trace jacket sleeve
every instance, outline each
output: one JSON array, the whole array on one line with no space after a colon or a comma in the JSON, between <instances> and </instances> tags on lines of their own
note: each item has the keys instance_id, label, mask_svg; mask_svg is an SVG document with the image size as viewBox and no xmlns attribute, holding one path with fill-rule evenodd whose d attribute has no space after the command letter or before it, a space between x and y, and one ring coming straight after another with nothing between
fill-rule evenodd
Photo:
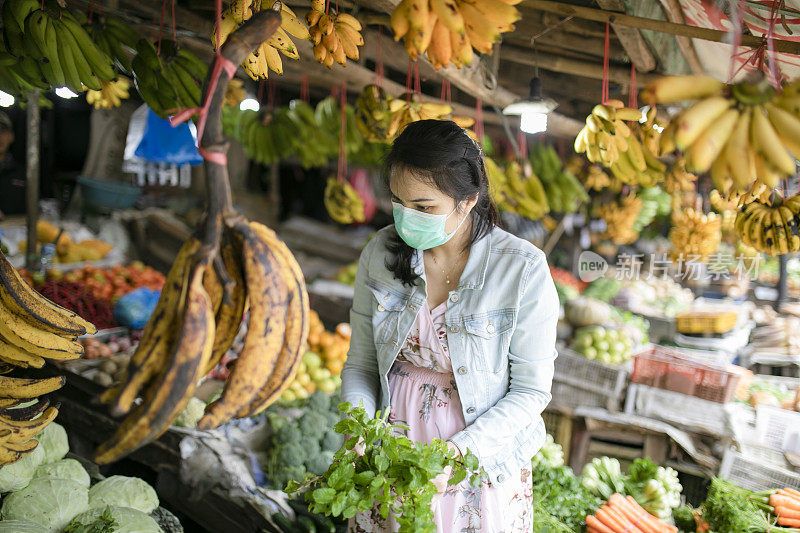
<instances>
[{"instance_id":1,"label":"jacket sleeve","mask_svg":"<svg viewBox=\"0 0 800 533\"><path fill-rule=\"evenodd\" d=\"M509 389L506 395L469 425L450 439L463 453L469 450L484 464L497 454L508 450L519 430L536 421L551 399L551 384L554 372L555 348L559 303L555 288L544 254L537 255L528 268L528 275L521 285L524 291L521 296L516 328L512 335L508 356L509 366Z\"/></svg>"},{"instance_id":2,"label":"jacket sleeve","mask_svg":"<svg viewBox=\"0 0 800 533\"><path fill-rule=\"evenodd\" d=\"M341 374L342 383L341 388L342 400L356 406L361 402L370 417L374 416L378 399L380 385L376 351L373 335L372 322L372 295L366 284L370 254L377 239L373 239L363 250L358 263L354 286L354 298L350 313L351 335L349 352Z\"/></svg>"}]
</instances>

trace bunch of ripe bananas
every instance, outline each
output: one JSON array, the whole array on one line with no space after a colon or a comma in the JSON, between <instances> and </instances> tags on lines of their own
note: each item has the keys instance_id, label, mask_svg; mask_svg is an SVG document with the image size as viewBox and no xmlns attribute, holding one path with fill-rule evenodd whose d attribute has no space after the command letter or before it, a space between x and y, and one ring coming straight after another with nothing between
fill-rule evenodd
<instances>
[{"instance_id":1,"label":"bunch of ripe bananas","mask_svg":"<svg viewBox=\"0 0 800 533\"><path fill-rule=\"evenodd\" d=\"M784 199L776 192L772 197L756 198L744 203L738 209L734 224L735 231L744 244L756 250L773 256L800 251L800 233L798 215L800 211L800 194Z\"/></svg>"},{"instance_id":2,"label":"bunch of ripe bananas","mask_svg":"<svg viewBox=\"0 0 800 533\"><path fill-rule=\"evenodd\" d=\"M76 314L51 302L30 287L0 251L0 454L0 455L0 466L17 461L35 449L38 443L33 437L37 434L55 418L58 412L58 406L51 406L47 395L61 388L65 383L65 377L32 378L29 373L24 377L16 375L19 368L27 372L43 367L46 360L62 361L78 358L83 354L83 346L75 339L81 335L96 333L96 328Z\"/></svg>"},{"instance_id":3,"label":"bunch of ripe bananas","mask_svg":"<svg viewBox=\"0 0 800 533\"><path fill-rule=\"evenodd\" d=\"M540 219L551 210L550 209L544 187L527 162L524 168L516 161L511 161L503 171L490 157L484 157L487 175L489 182L489 191L493 201L501 210L508 211L532 220Z\"/></svg>"},{"instance_id":4,"label":"bunch of ripe bananas","mask_svg":"<svg viewBox=\"0 0 800 533\"><path fill-rule=\"evenodd\" d=\"M697 260L703 262L716 252L721 241L721 217L715 213L705 214L701 211L692 207L683 207L679 209L674 209L671 216L673 224L668 237L672 246L670 253L672 259L678 261Z\"/></svg>"},{"instance_id":5,"label":"bunch of ripe bananas","mask_svg":"<svg viewBox=\"0 0 800 533\"><path fill-rule=\"evenodd\" d=\"M205 414L198 424L198 429L212 429L235 417L242 418L261 412L278 398L289 385L304 352L308 331L308 300L302 273L290 251L271 229L238 216L232 224L225 226L219 257L225 274L233 283L233 290L225 297L225 284L215 266L206 259L198 259L201 242L193 237L183 245L167 277L161 296L129 365L125 382L103 396L115 416L127 415L115 434L97 449L94 459L100 464L109 463L158 437L168 428L192 397L198 381L212 369L233 344L247 308L249 312L244 345L219 398L207 406ZM144 401L134 408L134 400L141 395Z\"/></svg>"},{"instance_id":6,"label":"bunch of ripe bananas","mask_svg":"<svg viewBox=\"0 0 800 533\"><path fill-rule=\"evenodd\" d=\"M111 58L101 50L70 10L63 10L55 3L32 0L10 0L4 3L2 13L4 39L11 55L17 58L28 57L29 61L20 61L15 64L15 73L29 85L40 86L43 79L51 87L65 86L77 93L85 86L99 91L101 80L111 80L116 77Z\"/></svg>"},{"instance_id":7,"label":"bunch of ripe bananas","mask_svg":"<svg viewBox=\"0 0 800 533\"><path fill-rule=\"evenodd\" d=\"M130 56L126 49L135 50L140 35L133 28L120 19L109 15L98 16L96 13L90 23L85 13L75 11L74 16L84 27L101 50L112 59L118 68L123 72L132 75Z\"/></svg>"},{"instance_id":8,"label":"bunch of ripe bananas","mask_svg":"<svg viewBox=\"0 0 800 533\"><path fill-rule=\"evenodd\" d=\"M521 0L402 0L392 13L390 22L396 42L405 36L405 46L410 58L414 60L427 51L429 61L437 69L452 63L459 68L470 65L473 59L473 48L478 52L491 55L494 44L499 41L501 33L513 31L515 22L522 17L515 6Z\"/></svg>"},{"instance_id":9,"label":"bunch of ripe bananas","mask_svg":"<svg viewBox=\"0 0 800 533\"><path fill-rule=\"evenodd\" d=\"M637 109L627 108L620 100L609 100L607 104L597 104L587 118L585 127L581 130L575 140L574 148L577 153L585 153L590 162L602 164L609 169L616 178L626 184L650 187L661 181L666 167L633 133L625 121L638 121L642 115Z\"/></svg>"},{"instance_id":10,"label":"bunch of ripe bananas","mask_svg":"<svg viewBox=\"0 0 800 533\"><path fill-rule=\"evenodd\" d=\"M123 99L129 98L129 89L130 85L128 79L123 77L119 77L113 81L101 81L101 90L97 91L88 89L86 93L86 98L88 103L94 106L95 109L111 109L120 106Z\"/></svg>"},{"instance_id":11,"label":"bunch of ripe bananas","mask_svg":"<svg viewBox=\"0 0 800 533\"><path fill-rule=\"evenodd\" d=\"M139 94L156 115L165 119L171 111L181 108L196 107L200 106L201 90L207 68L203 61L191 52L185 49L177 47L177 43L165 39L161 41L161 54L159 55L153 43L145 39L140 39L136 45L137 54L131 62L136 87Z\"/></svg>"},{"instance_id":12,"label":"bunch of ripe bananas","mask_svg":"<svg viewBox=\"0 0 800 533\"><path fill-rule=\"evenodd\" d=\"M342 224L349 224L365 221L364 205L363 201L355 189L345 180L340 183L335 176L329 176L324 193L324 204L329 214L333 220Z\"/></svg>"},{"instance_id":13,"label":"bunch of ripe bananas","mask_svg":"<svg viewBox=\"0 0 800 533\"><path fill-rule=\"evenodd\" d=\"M610 202L602 203L595 208L595 215L604 220L606 224L606 230L600 237L609 239L616 244L620 245L633 243L639 237L639 232L633 228L639 216L643 203L641 198L631 193L622 196Z\"/></svg>"},{"instance_id":14,"label":"bunch of ripe bananas","mask_svg":"<svg viewBox=\"0 0 800 533\"><path fill-rule=\"evenodd\" d=\"M621 188L621 182L615 178L611 177L604 171L600 165L596 164L589 164L581 175L583 184L585 188L597 191L607 188L614 190L616 187L618 191Z\"/></svg>"},{"instance_id":15,"label":"bunch of ripe bananas","mask_svg":"<svg viewBox=\"0 0 800 533\"><path fill-rule=\"evenodd\" d=\"M686 192L694 191L696 188L697 176L687 171L685 164L685 159L681 157L677 159L666 174L664 186L667 192L671 194L680 194Z\"/></svg>"},{"instance_id":16,"label":"bunch of ripe bananas","mask_svg":"<svg viewBox=\"0 0 800 533\"><path fill-rule=\"evenodd\" d=\"M348 58L354 61L359 59L359 46L363 46L364 40L361 34L362 26L360 22L350 14L342 13L325 12L325 0L313 0L311 8L306 17L309 26L308 31L314 45L314 55L317 60L329 68L335 63L345 66Z\"/></svg>"},{"instance_id":17,"label":"bunch of ripe bananas","mask_svg":"<svg viewBox=\"0 0 800 533\"><path fill-rule=\"evenodd\" d=\"M533 146L530 154L530 158L533 174L539 178L545 190L545 194L551 211L561 213L571 213L577 211L581 204L589 200L588 194L574 174L566 170L559 156L553 147L542 143L538 143Z\"/></svg>"},{"instance_id":18,"label":"bunch of ripe bananas","mask_svg":"<svg viewBox=\"0 0 800 533\"><path fill-rule=\"evenodd\" d=\"M355 116L357 127L367 142L376 143L385 143L392 142L388 132L391 114L389 104L391 97L379 86L371 84L364 87L355 104Z\"/></svg>"},{"instance_id":19,"label":"bunch of ripe bananas","mask_svg":"<svg viewBox=\"0 0 800 533\"><path fill-rule=\"evenodd\" d=\"M225 105L231 107L238 107L242 101L246 98L246 91L242 80L234 77L230 82L226 90L224 102Z\"/></svg>"},{"instance_id":20,"label":"bunch of ripe bananas","mask_svg":"<svg viewBox=\"0 0 800 533\"><path fill-rule=\"evenodd\" d=\"M646 118L644 122L638 124L634 128L641 140L642 145L658 158L665 154L661 154L660 143L661 133L663 129L656 121L657 110L655 106L650 106L646 113Z\"/></svg>"},{"instance_id":21,"label":"bunch of ripe bananas","mask_svg":"<svg viewBox=\"0 0 800 533\"><path fill-rule=\"evenodd\" d=\"M794 174L796 169L792 155L800 157L800 82L792 82L784 87L779 97L766 80L728 85L708 76L670 76L656 80L644 89L642 95L651 104L699 100L671 120L661 135L661 153L667 153L677 149L685 153L687 170L697 173L710 171L714 184L723 194L731 190L745 191L757 180L770 188L775 187L781 178Z\"/></svg>"},{"instance_id":22,"label":"bunch of ripe bananas","mask_svg":"<svg viewBox=\"0 0 800 533\"><path fill-rule=\"evenodd\" d=\"M415 121L432 119L441 120L446 119L451 114L453 110L451 105L445 103L433 102L422 102L417 94L413 94L398 98L390 99L388 104L389 110L389 120L387 134L389 139L393 140L407 125Z\"/></svg>"},{"instance_id":23,"label":"bunch of ripe bananas","mask_svg":"<svg viewBox=\"0 0 800 533\"><path fill-rule=\"evenodd\" d=\"M253 80L267 79L270 70L278 74L283 74L282 54L291 59L298 59L299 55L296 47L290 36L307 40L311 37L308 28L285 3L278 1L272 4L261 0L235 0L222 14L222 21L220 27L220 43L224 43L231 33L252 17L254 13L262 9L270 9L280 12L282 19L282 24L275 34L259 46L259 48L249 55L241 65ZM216 24L211 34L212 44L217 45Z\"/></svg>"}]
</instances>

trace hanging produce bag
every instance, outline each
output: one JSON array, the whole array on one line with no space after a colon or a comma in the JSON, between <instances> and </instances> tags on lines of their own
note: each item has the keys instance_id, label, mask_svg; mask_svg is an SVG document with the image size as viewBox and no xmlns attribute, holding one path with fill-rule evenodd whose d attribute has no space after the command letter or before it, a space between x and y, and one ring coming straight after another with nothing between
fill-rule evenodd
<instances>
[{"instance_id":1,"label":"hanging produce bag","mask_svg":"<svg viewBox=\"0 0 800 533\"><path fill-rule=\"evenodd\" d=\"M352 171L350 178L351 184L360 197L364 205L364 212L365 222L370 222L377 210L377 204L373 192L370 176L367 170L362 168L357 168Z\"/></svg>"},{"instance_id":2,"label":"hanging produce bag","mask_svg":"<svg viewBox=\"0 0 800 533\"><path fill-rule=\"evenodd\" d=\"M200 165L203 160L197 149L195 140L189 124L185 123L178 124L174 127L166 120L159 118L152 110L148 109L147 117L143 135L135 152L136 156L151 162L172 164L180 166L185 164Z\"/></svg>"}]
</instances>

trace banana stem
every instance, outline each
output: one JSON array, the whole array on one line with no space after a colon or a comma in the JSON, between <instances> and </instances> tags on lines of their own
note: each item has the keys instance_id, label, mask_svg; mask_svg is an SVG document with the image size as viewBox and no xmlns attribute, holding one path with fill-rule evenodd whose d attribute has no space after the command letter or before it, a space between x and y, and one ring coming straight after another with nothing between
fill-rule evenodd
<instances>
[{"instance_id":1,"label":"banana stem","mask_svg":"<svg viewBox=\"0 0 800 533\"><path fill-rule=\"evenodd\" d=\"M224 219L235 213L232 203L232 196L227 165L205 158L204 163L206 175L207 215L205 225L205 238L199 254L208 261L213 261L214 267L224 287L223 297L226 303L232 302L231 295L234 283L227 274L219 258ZM216 56L206 76L201 101L205 102L208 97L210 79L217 63L224 59L235 65L241 64L244 59L263 42L270 38L281 25L281 14L271 10L264 10L256 13L239 28L230 35L220 50L220 57ZM227 155L228 145L224 138L222 127L222 108L226 92L230 79L223 69L211 95L207 111L205 128L199 142L200 146L206 153Z\"/></svg>"}]
</instances>

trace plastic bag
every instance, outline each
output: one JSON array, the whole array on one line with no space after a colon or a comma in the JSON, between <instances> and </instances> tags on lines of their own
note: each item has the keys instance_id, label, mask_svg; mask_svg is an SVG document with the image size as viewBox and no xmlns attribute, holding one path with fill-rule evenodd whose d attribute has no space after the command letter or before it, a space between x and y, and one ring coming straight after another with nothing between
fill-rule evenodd
<instances>
[{"instance_id":1,"label":"plastic bag","mask_svg":"<svg viewBox=\"0 0 800 533\"><path fill-rule=\"evenodd\" d=\"M149 108L143 135L135 152L136 156L151 162L168 163L178 165L190 164L197 165L201 164L203 160L197 149L190 127L187 123L180 124L173 127L169 122L158 117Z\"/></svg>"},{"instance_id":2,"label":"plastic bag","mask_svg":"<svg viewBox=\"0 0 800 533\"><path fill-rule=\"evenodd\" d=\"M157 303L160 296L160 291L154 290L145 287L141 287L120 297L114 308L114 316L116 321L121 325L136 329L142 329L149 319Z\"/></svg>"},{"instance_id":3,"label":"plastic bag","mask_svg":"<svg viewBox=\"0 0 800 533\"><path fill-rule=\"evenodd\" d=\"M370 222L377 211L377 204L374 195L370 176L367 170L362 168L357 168L352 171L350 178L351 184L363 201L364 205L365 223Z\"/></svg>"}]
</instances>

